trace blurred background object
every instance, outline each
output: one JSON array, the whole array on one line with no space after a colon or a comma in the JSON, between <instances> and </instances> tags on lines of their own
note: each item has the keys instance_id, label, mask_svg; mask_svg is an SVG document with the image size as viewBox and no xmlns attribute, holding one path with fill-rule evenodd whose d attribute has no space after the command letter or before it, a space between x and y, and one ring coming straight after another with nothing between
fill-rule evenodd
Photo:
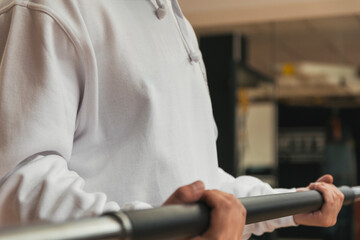
<instances>
[{"instance_id":1,"label":"blurred background object","mask_svg":"<svg viewBox=\"0 0 360 240\"><path fill-rule=\"evenodd\" d=\"M207 69L208 81L215 119L219 130L218 145L219 165L234 176L246 174L257 176L275 187L296 187L305 186L325 173L330 173L334 176L336 185L360 185L360 179L360 5L360 0L258 0L254 1L236 0L178 0L185 14L195 29ZM337 225L328 229L305 227L284 229L252 239L283 240L303 240L308 239L336 240L334 239L360 240L360 205L342 209Z\"/></svg>"}]
</instances>

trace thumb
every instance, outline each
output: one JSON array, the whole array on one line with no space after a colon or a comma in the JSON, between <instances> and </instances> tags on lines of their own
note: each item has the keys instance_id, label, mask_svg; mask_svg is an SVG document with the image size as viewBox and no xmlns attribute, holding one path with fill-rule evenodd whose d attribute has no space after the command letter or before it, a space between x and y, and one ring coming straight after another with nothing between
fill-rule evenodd
<instances>
[{"instance_id":1,"label":"thumb","mask_svg":"<svg viewBox=\"0 0 360 240\"><path fill-rule=\"evenodd\" d=\"M203 182L201 181L197 181L193 183L179 188L165 201L163 205L176 204L186 203L190 203L199 201L205 190L205 187Z\"/></svg>"},{"instance_id":2,"label":"thumb","mask_svg":"<svg viewBox=\"0 0 360 240\"><path fill-rule=\"evenodd\" d=\"M324 182L330 184L334 183L333 182L333 178L332 175L328 174L327 174L325 175L324 175L317 180L316 182Z\"/></svg>"}]
</instances>

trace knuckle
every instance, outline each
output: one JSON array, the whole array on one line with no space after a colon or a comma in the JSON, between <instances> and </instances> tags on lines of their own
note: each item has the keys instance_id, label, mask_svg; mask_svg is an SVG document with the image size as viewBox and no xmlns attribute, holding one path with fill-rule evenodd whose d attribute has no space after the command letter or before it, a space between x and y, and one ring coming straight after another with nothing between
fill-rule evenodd
<instances>
[{"instance_id":1,"label":"knuckle","mask_svg":"<svg viewBox=\"0 0 360 240\"><path fill-rule=\"evenodd\" d=\"M247 212L247 211L243 204L239 201L237 205L239 210L241 213L241 214L246 216Z\"/></svg>"},{"instance_id":2,"label":"knuckle","mask_svg":"<svg viewBox=\"0 0 360 240\"><path fill-rule=\"evenodd\" d=\"M336 225L337 221L336 217L332 223L332 226Z\"/></svg>"},{"instance_id":3,"label":"knuckle","mask_svg":"<svg viewBox=\"0 0 360 240\"><path fill-rule=\"evenodd\" d=\"M241 211L243 216L246 217L247 215L247 210L242 204L241 207L242 205Z\"/></svg>"},{"instance_id":4,"label":"knuckle","mask_svg":"<svg viewBox=\"0 0 360 240\"><path fill-rule=\"evenodd\" d=\"M221 205L223 209L228 211L231 210L233 205L231 201L225 200L224 200Z\"/></svg>"},{"instance_id":5,"label":"knuckle","mask_svg":"<svg viewBox=\"0 0 360 240\"><path fill-rule=\"evenodd\" d=\"M335 203L335 198L331 196L327 197L325 197L326 203L330 205L334 205Z\"/></svg>"},{"instance_id":6,"label":"knuckle","mask_svg":"<svg viewBox=\"0 0 360 240\"><path fill-rule=\"evenodd\" d=\"M191 197L191 193L188 189L187 187L180 187L175 193L175 197L179 200L181 201L185 201L189 199Z\"/></svg>"},{"instance_id":7,"label":"knuckle","mask_svg":"<svg viewBox=\"0 0 360 240\"><path fill-rule=\"evenodd\" d=\"M325 219L326 220L321 221L321 226L325 227L329 227L330 223L330 221Z\"/></svg>"},{"instance_id":8,"label":"knuckle","mask_svg":"<svg viewBox=\"0 0 360 240\"><path fill-rule=\"evenodd\" d=\"M335 225L336 223L336 219L329 218L325 220L324 219L323 226L326 227L330 227Z\"/></svg>"},{"instance_id":9,"label":"knuckle","mask_svg":"<svg viewBox=\"0 0 360 240\"><path fill-rule=\"evenodd\" d=\"M241 209L240 213L241 219L246 219L247 213L246 209L244 208L242 209Z\"/></svg>"},{"instance_id":10,"label":"knuckle","mask_svg":"<svg viewBox=\"0 0 360 240\"><path fill-rule=\"evenodd\" d=\"M325 221L324 223L324 227L330 227L331 225L331 221Z\"/></svg>"},{"instance_id":11,"label":"knuckle","mask_svg":"<svg viewBox=\"0 0 360 240\"><path fill-rule=\"evenodd\" d=\"M206 194L209 195L215 195L219 192L216 190L206 190Z\"/></svg>"},{"instance_id":12,"label":"knuckle","mask_svg":"<svg viewBox=\"0 0 360 240\"><path fill-rule=\"evenodd\" d=\"M215 190L206 190L203 195L204 195L205 198L211 198L216 196L217 195Z\"/></svg>"},{"instance_id":13,"label":"knuckle","mask_svg":"<svg viewBox=\"0 0 360 240\"><path fill-rule=\"evenodd\" d=\"M339 199L343 202L345 198L344 193L343 195L340 191L339 195Z\"/></svg>"},{"instance_id":14,"label":"knuckle","mask_svg":"<svg viewBox=\"0 0 360 240\"><path fill-rule=\"evenodd\" d=\"M238 198L232 194L231 193L229 198L232 202L238 204L236 203L240 202Z\"/></svg>"},{"instance_id":15,"label":"knuckle","mask_svg":"<svg viewBox=\"0 0 360 240\"><path fill-rule=\"evenodd\" d=\"M332 220L328 222L328 226L326 227L330 227L335 225L336 224L336 220Z\"/></svg>"},{"instance_id":16,"label":"knuckle","mask_svg":"<svg viewBox=\"0 0 360 240\"><path fill-rule=\"evenodd\" d=\"M240 202L234 195L230 194L229 193L229 198L232 202L236 203Z\"/></svg>"}]
</instances>

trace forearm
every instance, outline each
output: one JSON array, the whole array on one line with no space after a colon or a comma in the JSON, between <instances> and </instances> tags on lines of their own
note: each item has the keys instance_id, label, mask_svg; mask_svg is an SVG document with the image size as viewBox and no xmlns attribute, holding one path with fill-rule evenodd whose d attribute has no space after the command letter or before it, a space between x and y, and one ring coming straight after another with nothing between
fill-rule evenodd
<instances>
[{"instance_id":1,"label":"forearm","mask_svg":"<svg viewBox=\"0 0 360 240\"><path fill-rule=\"evenodd\" d=\"M268 184L263 182L256 178L248 176L243 176L236 178L234 178L220 169L219 170L220 189L226 192L234 194L238 198L242 197L246 197L260 195L274 194L286 192L294 192L296 189L274 189ZM278 228L285 227L294 226L296 225L294 221L292 216L288 216L290 217L286 217L263 222L254 224L246 225L244 231L243 239L247 239L252 235L250 234L260 235L266 232L271 232Z\"/></svg>"},{"instance_id":2,"label":"forearm","mask_svg":"<svg viewBox=\"0 0 360 240\"><path fill-rule=\"evenodd\" d=\"M88 193L83 190L84 184L83 179L74 172L68 170L66 162L60 155L38 155L22 166L18 167L6 177L2 179L0 190L0 225L4 226L6 225L24 223L32 221L62 221L67 219L98 215L106 211L119 211L119 206L114 202L108 202L105 193Z\"/></svg>"}]
</instances>

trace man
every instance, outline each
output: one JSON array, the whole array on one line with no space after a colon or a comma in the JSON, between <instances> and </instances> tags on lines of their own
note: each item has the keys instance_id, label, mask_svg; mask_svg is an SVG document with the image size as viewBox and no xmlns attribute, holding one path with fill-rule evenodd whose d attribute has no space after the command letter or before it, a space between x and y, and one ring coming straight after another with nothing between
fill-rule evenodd
<instances>
[{"instance_id":1,"label":"man","mask_svg":"<svg viewBox=\"0 0 360 240\"><path fill-rule=\"evenodd\" d=\"M281 227L305 224L328 226L334 223L342 203L342 194L333 186L331 176L326 176L308 187L323 192L326 203L322 210L315 213L284 218L244 227L246 211L235 197L275 193L296 190L274 189L257 179L245 176L235 179L218 168L216 156L216 128L213 118L207 87L205 71L194 33L182 14L177 1L144 0L80 1L41 0L27 1L2 0L0 8L0 173L2 178L0 188L0 224L4 226L32 221L60 221L68 219L101 214L107 211L117 211L121 208L147 208L156 205L203 201L213 207L211 225L209 231L194 239L247 239L252 233L259 234Z\"/></svg>"}]
</instances>

